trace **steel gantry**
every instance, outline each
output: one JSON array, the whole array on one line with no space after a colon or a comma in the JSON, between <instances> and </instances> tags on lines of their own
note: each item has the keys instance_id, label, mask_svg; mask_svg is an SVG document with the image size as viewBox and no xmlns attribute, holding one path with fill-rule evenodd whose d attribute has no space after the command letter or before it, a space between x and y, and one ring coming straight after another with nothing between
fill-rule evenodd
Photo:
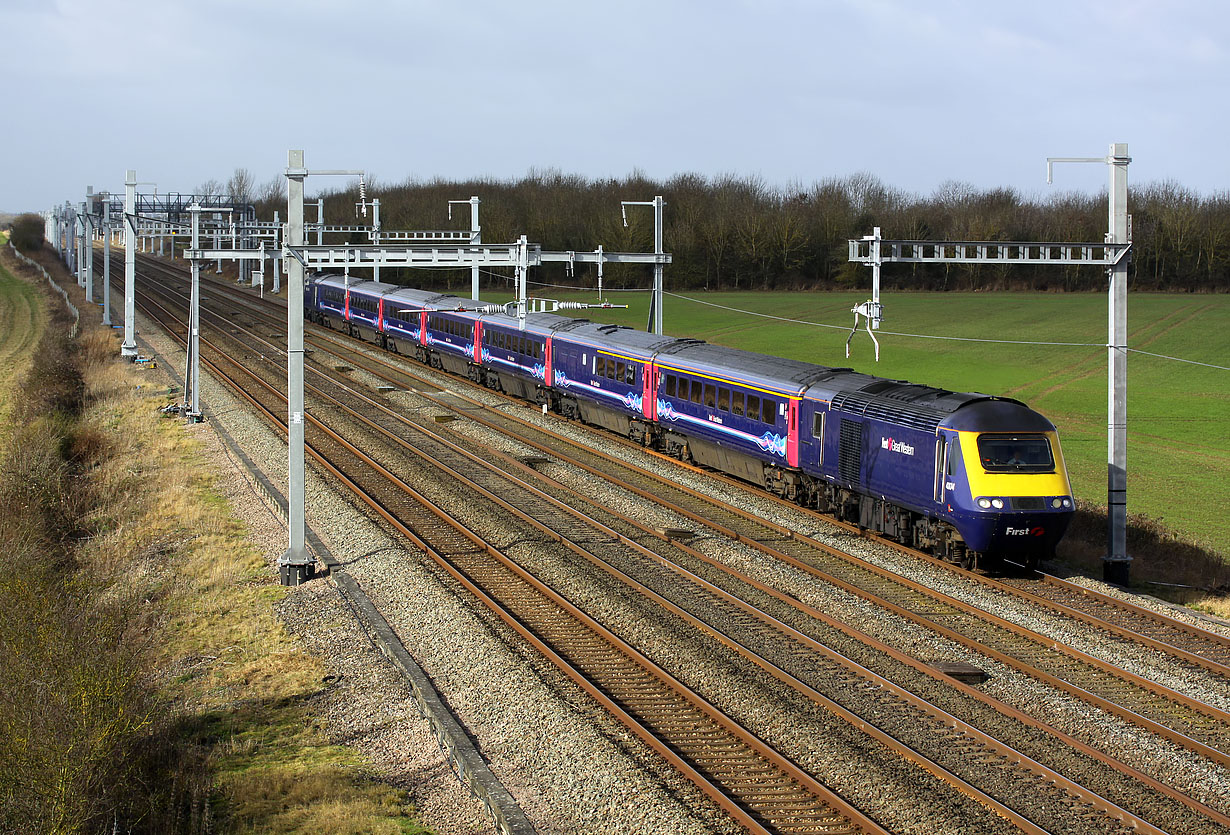
<instances>
[{"instance_id":1,"label":"steel gantry","mask_svg":"<svg viewBox=\"0 0 1230 835\"><path fill-rule=\"evenodd\" d=\"M849 260L873 267L873 299L853 308L855 323L851 338L857 330L860 316L866 317L867 330L876 344L876 359L880 347L872 331L880 326L883 308L880 302L880 268L883 263L1010 264L1105 267L1109 285L1108 343L1108 543L1103 565L1105 581L1127 586L1131 559L1127 552L1127 466L1126 462L1127 426L1126 404L1127 400L1127 278L1131 245L1127 207L1127 167L1130 162L1127 143L1113 143L1107 157L1048 158L1048 183L1054 162L1089 162L1109 165L1110 174L1108 231L1102 243L1036 243L989 241L930 241L881 239L879 226L871 236L849 241Z\"/></svg>"},{"instance_id":2,"label":"steel gantry","mask_svg":"<svg viewBox=\"0 0 1230 835\"><path fill-rule=\"evenodd\" d=\"M310 228L304 222L304 180L311 175L363 176L361 171L307 170L303 150L290 150L285 174L288 185L288 218L281 254L287 272L288 358L288 548L278 561L281 583L295 586L314 577L314 559L305 548L305 487L304 432L306 421L303 386L304 329L303 300L306 270L404 268L470 268L476 283L478 268L505 267L517 271L517 301L500 308L517 316L522 330L532 302L528 295L527 269L549 262L578 263L626 263L640 263L654 265L660 327L662 269L672 258L662 250L660 229L662 198L654 199L657 228L654 253L606 252L600 247L593 252L550 252L522 237L511 244L483 244L477 217L479 198L473 197L468 201L472 208L471 229L418 232L390 232L371 227L330 226L323 223L323 211L318 210L318 223ZM207 259L250 260L266 257L264 252L245 248L203 249L196 244L183 255L194 262ZM325 232L368 232L373 244L327 244L322 241ZM304 231L317 230L317 244L306 244ZM565 302L557 309L570 309Z\"/></svg>"}]
</instances>

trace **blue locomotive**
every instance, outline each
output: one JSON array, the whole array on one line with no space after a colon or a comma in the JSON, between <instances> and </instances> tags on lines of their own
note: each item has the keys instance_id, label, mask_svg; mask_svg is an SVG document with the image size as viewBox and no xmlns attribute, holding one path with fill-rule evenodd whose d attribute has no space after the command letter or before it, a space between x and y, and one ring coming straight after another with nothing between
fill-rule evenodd
<instances>
[{"instance_id":1,"label":"blue locomotive","mask_svg":"<svg viewBox=\"0 0 1230 835\"><path fill-rule=\"evenodd\" d=\"M1052 554L1075 510L1056 429L1049 420L1015 399L950 391L833 368L547 313L530 313L522 330L513 316L475 312L473 300L370 281L351 283L339 276L319 273L306 280L305 313L309 319L517 397L547 406L556 413L619 433L647 447L735 476L780 496L969 567L1003 558L1032 567Z\"/></svg>"}]
</instances>

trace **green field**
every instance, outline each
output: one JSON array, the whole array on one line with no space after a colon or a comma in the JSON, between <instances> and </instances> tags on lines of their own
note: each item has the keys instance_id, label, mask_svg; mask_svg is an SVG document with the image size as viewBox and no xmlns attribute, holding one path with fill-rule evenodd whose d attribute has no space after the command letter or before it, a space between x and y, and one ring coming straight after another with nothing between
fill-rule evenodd
<instances>
[{"instance_id":1,"label":"green field","mask_svg":"<svg viewBox=\"0 0 1230 835\"><path fill-rule=\"evenodd\" d=\"M943 293L885 293L880 363L875 362L872 343L863 329L853 339L849 361L843 353L855 303L868 299L865 293L702 293L667 297L664 309L665 332L726 345L962 391L1017 397L1048 416L1058 425L1076 496L1104 507L1106 500L1107 351L1107 297L1102 294ZM1129 398L1128 427L1129 513L1146 515L1182 537L1227 556L1230 552L1230 516L1224 512L1230 468L1230 372L1131 353L1128 362ZM1129 348L1230 367L1230 295L1131 294L1129 301ZM645 327L649 300L645 293L615 293L609 300L630 305L630 309L590 311L588 318ZM1023 345L923 339L899 334L1042 342L1095 343L1098 347ZM594 301L594 293L540 292L562 300ZM745 311L835 327L773 320L736 311ZM493 293L490 300L508 300Z\"/></svg>"}]
</instances>

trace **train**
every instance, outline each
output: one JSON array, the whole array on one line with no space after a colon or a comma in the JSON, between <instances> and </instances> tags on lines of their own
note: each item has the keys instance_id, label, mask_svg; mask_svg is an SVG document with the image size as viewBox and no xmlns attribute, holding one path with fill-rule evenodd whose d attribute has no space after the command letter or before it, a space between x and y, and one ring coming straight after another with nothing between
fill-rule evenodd
<instances>
[{"instance_id":1,"label":"train","mask_svg":"<svg viewBox=\"0 0 1230 835\"><path fill-rule=\"evenodd\" d=\"M804 362L546 312L527 313L523 322L496 307L448 294L318 272L305 278L304 313L308 320L585 423L619 434L631 441L690 463L725 473L780 497L962 566L1001 569L1009 562L1031 568L1052 556L1074 513L1074 502L1055 425L1045 417L1014 398L953 391Z\"/></svg>"}]
</instances>

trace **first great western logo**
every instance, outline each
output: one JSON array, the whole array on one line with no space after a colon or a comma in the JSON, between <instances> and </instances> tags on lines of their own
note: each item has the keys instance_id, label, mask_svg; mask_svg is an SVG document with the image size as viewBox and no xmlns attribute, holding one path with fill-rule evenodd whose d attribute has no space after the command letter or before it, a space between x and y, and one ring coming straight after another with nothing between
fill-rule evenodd
<instances>
[{"instance_id":1,"label":"first great western logo","mask_svg":"<svg viewBox=\"0 0 1230 835\"><path fill-rule=\"evenodd\" d=\"M891 438L882 438L881 445L882 449L901 454L912 456L915 454L915 447L904 442L897 441Z\"/></svg>"}]
</instances>

